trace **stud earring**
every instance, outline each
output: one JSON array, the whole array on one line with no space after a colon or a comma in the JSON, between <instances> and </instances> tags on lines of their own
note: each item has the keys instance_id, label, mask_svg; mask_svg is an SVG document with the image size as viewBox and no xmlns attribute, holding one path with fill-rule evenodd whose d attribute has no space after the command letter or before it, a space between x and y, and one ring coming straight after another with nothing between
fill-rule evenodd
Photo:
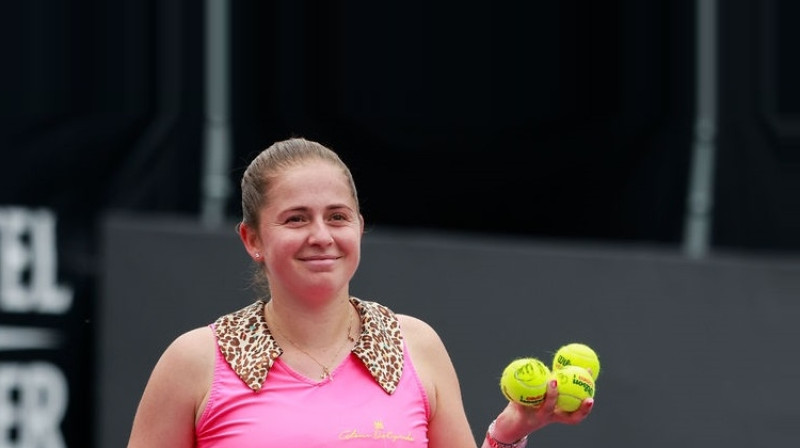
<instances>
[{"instance_id":1,"label":"stud earring","mask_svg":"<svg viewBox=\"0 0 800 448\"><path fill-rule=\"evenodd\" d=\"M254 255L254 256L256 259L260 259L261 258L261 254L258 252L257 251Z\"/></svg>"}]
</instances>

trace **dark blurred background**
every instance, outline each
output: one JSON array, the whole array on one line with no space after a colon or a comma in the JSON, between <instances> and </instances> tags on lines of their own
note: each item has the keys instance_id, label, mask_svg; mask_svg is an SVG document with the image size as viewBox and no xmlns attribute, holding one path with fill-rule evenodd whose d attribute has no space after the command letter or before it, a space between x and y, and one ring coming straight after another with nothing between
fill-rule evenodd
<instances>
[{"instance_id":1,"label":"dark blurred background","mask_svg":"<svg viewBox=\"0 0 800 448\"><path fill-rule=\"evenodd\" d=\"M238 178L253 155L274 141L295 135L317 140L339 152L353 170L369 226L554 241L635 245L678 250L684 242L692 153L697 136L697 2L668 0L584 2L368 2L252 1L229 2L230 158L225 170L231 191L223 206L230 221L239 216ZM202 208L207 120L206 15L203 2L180 0L132 0L100 1L33 0L3 4L2 24L3 69L0 73L0 206L51 210L57 218L59 279L74 288L74 306L61 318L0 312L0 324L48 325L68 329L67 347L71 355L0 351L0 363L46 358L65 369L73 393L91 398L94 358L92 348L97 277L102 268L99 245L102 217L112 211L200 217ZM716 98L710 250L715 253L792 257L800 252L800 67L798 57L800 3L790 0L725 0L716 3ZM89 445L91 400L72 400L63 427L68 447Z\"/></svg>"},{"instance_id":2,"label":"dark blurred background","mask_svg":"<svg viewBox=\"0 0 800 448\"><path fill-rule=\"evenodd\" d=\"M276 140L296 134L316 139L339 151L353 168L364 202L366 216L371 223L553 238L629 241L674 245L681 242L695 117L695 1L650 1L602 2L410 4L406 2L368 2L238 1L230 3L230 112L233 144L229 174L233 189L253 154ZM5 5L2 123L0 203L51 207L58 211L62 229L90 232L98 212L111 209L197 214L200 206L204 115L204 11L201 3L176 0L95 2L40 0ZM793 49L800 36L793 22L800 12L797 2L731 0L719 4L718 122L713 243L716 248L739 251L797 251L800 95L796 82L800 71ZM227 207L231 217L240 213L235 191Z\"/></svg>"}]
</instances>

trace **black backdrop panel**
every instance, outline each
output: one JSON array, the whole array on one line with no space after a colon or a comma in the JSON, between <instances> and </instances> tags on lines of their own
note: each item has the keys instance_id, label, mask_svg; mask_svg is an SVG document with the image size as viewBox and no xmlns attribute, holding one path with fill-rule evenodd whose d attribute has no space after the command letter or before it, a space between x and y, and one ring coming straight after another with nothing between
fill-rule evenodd
<instances>
[{"instance_id":1,"label":"black backdrop panel","mask_svg":"<svg viewBox=\"0 0 800 448\"><path fill-rule=\"evenodd\" d=\"M477 232L679 243L681 236L693 106L693 10L684 2L605 2L601 5L554 2L517 3L512 7L493 2L431 3L421 8L404 3L377 3L360 1L312 6L312 2L234 3L233 65L237 171L255 152L273 141L294 134L315 138L339 151L352 168L363 193L363 205L372 222L415 228L441 228Z\"/></svg>"}]
</instances>

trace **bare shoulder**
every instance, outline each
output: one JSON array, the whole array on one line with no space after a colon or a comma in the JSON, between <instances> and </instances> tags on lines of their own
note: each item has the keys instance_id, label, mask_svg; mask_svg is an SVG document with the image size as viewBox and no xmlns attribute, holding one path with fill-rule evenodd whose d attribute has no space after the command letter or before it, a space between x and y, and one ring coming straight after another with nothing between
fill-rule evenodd
<instances>
[{"instance_id":1,"label":"bare shoulder","mask_svg":"<svg viewBox=\"0 0 800 448\"><path fill-rule=\"evenodd\" d=\"M399 314L397 316L404 336L412 350L421 350L425 352L434 352L430 354L435 356L438 351L444 350L444 346L440 337L434 328L426 322L418 318L409 315Z\"/></svg>"},{"instance_id":2,"label":"bare shoulder","mask_svg":"<svg viewBox=\"0 0 800 448\"><path fill-rule=\"evenodd\" d=\"M215 337L210 327L200 327L186 332L175 338L162 354L152 371L144 391L135 415L128 446L129 448L184 447L188 448L193 446L194 423L205 403L213 376L215 353Z\"/></svg>"},{"instance_id":3,"label":"bare shoulder","mask_svg":"<svg viewBox=\"0 0 800 448\"><path fill-rule=\"evenodd\" d=\"M175 393L183 392L186 396L194 401L202 398L210 383L213 372L215 356L215 338L212 330L207 327L201 327L186 332L175 338L162 354L153 371L151 380L172 387L179 386Z\"/></svg>"},{"instance_id":4,"label":"bare shoulder","mask_svg":"<svg viewBox=\"0 0 800 448\"><path fill-rule=\"evenodd\" d=\"M169 384L176 382L182 383L181 388L198 404L203 400L213 376L216 348L216 343L213 331L208 327L201 327L186 332L177 337L165 350L154 369L152 375Z\"/></svg>"},{"instance_id":5,"label":"bare shoulder","mask_svg":"<svg viewBox=\"0 0 800 448\"><path fill-rule=\"evenodd\" d=\"M213 360L215 345L215 337L210 327L199 327L184 333L177 337L166 349L163 356L172 358L178 362L186 362L190 364L206 363L209 359Z\"/></svg>"},{"instance_id":6,"label":"bare shoulder","mask_svg":"<svg viewBox=\"0 0 800 448\"><path fill-rule=\"evenodd\" d=\"M398 315L399 322L413 362L421 378L426 385L435 389L437 384L453 370L450 356L439 334L430 324L418 318L407 315Z\"/></svg>"},{"instance_id":7,"label":"bare shoulder","mask_svg":"<svg viewBox=\"0 0 800 448\"><path fill-rule=\"evenodd\" d=\"M413 365L427 393L432 409L436 409L438 384L442 381L442 373L451 370L448 353L441 339L434 328L426 322L413 316L398 314L398 318L403 335L406 342Z\"/></svg>"}]
</instances>

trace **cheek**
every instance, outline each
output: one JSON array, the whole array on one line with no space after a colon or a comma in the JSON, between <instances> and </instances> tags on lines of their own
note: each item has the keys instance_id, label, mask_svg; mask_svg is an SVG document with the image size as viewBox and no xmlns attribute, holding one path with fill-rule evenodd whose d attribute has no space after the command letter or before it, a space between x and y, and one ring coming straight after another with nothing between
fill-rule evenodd
<instances>
[{"instance_id":1,"label":"cheek","mask_svg":"<svg viewBox=\"0 0 800 448\"><path fill-rule=\"evenodd\" d=\"M302 243L296 238L291 238L286 235L273 232L266 232L262 234L263 249L265 257L265 261L268 265L276 263L280 263L284 260L291 257L294 252L296 252Z\"/></svg>"},{"instance_id":2,"label":"cheek","mask_svg":"<svg viewBox=\"0 0 800 448\"><path fill-rule=\"evenodd\" d=\"M265 250L267 251L269 261L273 263L280 263L285 260L292 258L300 246L300 244L290 241L283 239L285 240L276 241L270 244L266 244Z\"/></svg>"},{"instance_id":3,"label":"cheek","mask_svg":"<svg viewBox=\"0 0 800 448\"><path fill-rule=\"evenodd\" d=\"M346 246L350 250L357 250L360 248L361 238L361 233L357 227L349 227L342 230L342 232L334 236L337 238L338 244L342 246Z\"/></svg>"},{"instance_id":4,"label":"cheek","mask_svg":"<svg viewBox=\"0 0 800 448\"><path fill-rule=\"evenodd\" d=\"M360 261L361 251L361 241L360 234L352 237L347 240L347 250L354 265L354 267L357 267Z\"/></svg>"},{"instance_id":5,"label":"cheek","mask_svg":"<svg viewBox=\"0 0 800 448\"><path fill-rule=\"evenodd\" d=\"M267 255L265 256L263 268L266 276L272 282L272 276L284 277L293 271L292 263L293 257L293 252L288 250L286 246L267 246Z\"/></svg>"}]
</instances>

